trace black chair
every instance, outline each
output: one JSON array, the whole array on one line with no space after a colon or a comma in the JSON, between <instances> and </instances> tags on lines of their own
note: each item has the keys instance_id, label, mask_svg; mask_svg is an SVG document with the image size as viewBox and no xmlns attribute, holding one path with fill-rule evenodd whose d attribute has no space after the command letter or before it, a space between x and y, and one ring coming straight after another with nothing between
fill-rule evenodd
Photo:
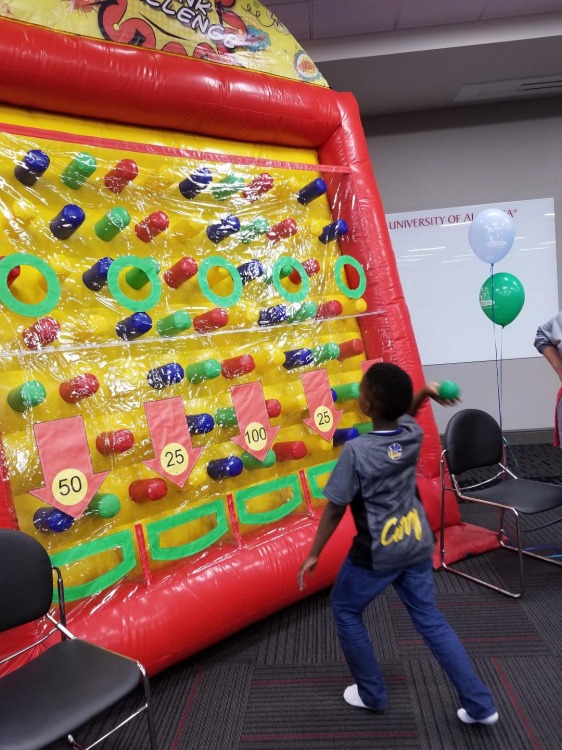
<instances>
[{"instance_id":1,"label":"black chair","mask_svg":"<svg viewBox=\"0 0 562 750\"><path fill-rule=\"evenodd\" d=\"M522 596L525 584L523 558L529 556L562 566L561 561L529 551L522 546L522 531L520 523L520 516L540 513L562 507L562 486L519 478L506 467L504 439L500 427L494 418L484 411L473 409L458 411L447 424L444 441L444 449L441 456L441 515L440 556L441 568L514 598ZM498 542L502 548L518 553L519 591L505 589L446 564L445 533L445 495L447 491L454 492L457 498L465 502L476 503L499 510ZM459 476L466 472L485 467L492 469L490 477L467 486ZM511 534L505 526L506 515L513 518L515 533ZM534 531L562 520L557 519L542 526L524 529L525 532ZM445 466L449 470L452 486L447 481Z\"/></svg>"},{"instance_id":2,"label":"black chair","mask_svg":"<svg viewBox=\"0 0 562 750\"><path fill-rule=\"evenodd\" d=\"M78 727L127 696L142 683L144 690L144 703L123 721L89 746L93 747L144 711L148 720L148 733L152 750L158 750L151 705L149 682L142 665L133 660L75 637L66 627L63 581L59 570L52 567L48 554L37 540L19 531L0 529L0 632L29 623L46 624L42 634L34 643L2 659L0 665L17 657L58 633L62 638L37 656L0 679L0 750L37 750L60 738L66 737L71 747L88 750L69 734ZM53 571L56 575L59 598L58 618L50 612L53 598Z\"/></svg>"}]
</instances>

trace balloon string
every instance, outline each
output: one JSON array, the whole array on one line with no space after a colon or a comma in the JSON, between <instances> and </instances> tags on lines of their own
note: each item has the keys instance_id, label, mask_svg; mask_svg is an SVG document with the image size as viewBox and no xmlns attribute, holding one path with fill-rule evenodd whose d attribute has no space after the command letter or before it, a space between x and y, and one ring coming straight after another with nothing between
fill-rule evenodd
<instances>
[{"instance_id":1,"label":"balloon string","mask_svg":"<svg viewBox=\"0 0 562 750\"><path fill-rule=\"evenodd\" d=\"M495 321L494 279L494 264L492 263L490 267L491 281L492 323L494 335L495 362L498 405L498 412L500 429L503 431L502 405L503 378L503 325L500 335L500 353L498 357L497 331Z\"/></svg>"}]
</instances>

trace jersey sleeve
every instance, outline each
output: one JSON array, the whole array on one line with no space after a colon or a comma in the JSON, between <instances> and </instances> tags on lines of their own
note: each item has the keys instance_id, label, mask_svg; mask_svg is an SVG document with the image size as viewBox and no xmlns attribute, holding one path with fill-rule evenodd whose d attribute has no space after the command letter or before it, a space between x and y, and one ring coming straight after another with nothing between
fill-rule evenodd
<instances>
[{"instance_id":1,"label":"jersey sleeve","mask_svg":"<svg viewBox=\"0 0 562 750\"><path fill-rule=\"evenodd\" d=\"M357 474L355 468L355 456L351 444L347 443L343 448L338 461L332 472L328 481L323 491L325 496L332 502L337 505L349 505L359 489L359 484Z\"/></svg>"},{"instance_id":2,"label":"jersey sleeve","mask_svg":"<svg viewBox=\"0 0 562 750\"><path fill-rule=\"evenodd\" d=\"M556 320L560 318L560 314L538 327L535 338L534 343L535 348L542 354L545 348L550 345L558 347L561 338L555 336L555 332L554 331Z\"/></svg>"}]
</instances>

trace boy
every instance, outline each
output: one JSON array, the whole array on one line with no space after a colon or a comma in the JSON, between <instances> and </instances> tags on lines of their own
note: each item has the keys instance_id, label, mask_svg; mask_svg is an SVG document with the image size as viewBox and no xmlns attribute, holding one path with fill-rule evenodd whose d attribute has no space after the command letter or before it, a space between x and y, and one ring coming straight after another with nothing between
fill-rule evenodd
<instances>
[{"instance_id":1,"label":"boy","mask_svg":"<svg viewBox=\"0 0 562 750\"><path fill-rule=\"evenodd\" d=\"M362 619L363 611L388 585L392 584L409 613L414 625L456 688L462 707L457 711L458 719L469 724L493 724L499 719L490 693L476 675L463 646L436 606L432 566L434 538L416 491L416 466L423 434L413 417L426 396L445 404L439 397L436 384L427 384L414 396L410 377L398 366L388 363L376 363L366 372L360 386L359 406L374 424L372 431L346 444L324 490L328 502L324 509L312 547L298 574L298 586L303 589L306 574L312 575L322 550L350 505L357 531L350 551L339 573L330 597L339 642L355 682L344 691L344 700L351 705L380 712L385 710L387 701L385 684Z\"/></svg>"}]
</instances>

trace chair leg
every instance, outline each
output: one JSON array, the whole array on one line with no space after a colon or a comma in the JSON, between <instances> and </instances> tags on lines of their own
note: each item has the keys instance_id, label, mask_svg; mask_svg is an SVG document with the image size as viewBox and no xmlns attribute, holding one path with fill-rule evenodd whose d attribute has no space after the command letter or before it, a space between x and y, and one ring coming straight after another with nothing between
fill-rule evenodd
<instances>
[{"instance_id":1,"label":"chair leg","mask_svg":"<svg viewBox=\"0 0 562 750\"><path fill-rule=\"evenodd\" d=\"M511 544L506 544L503 540L504 535L509 540L509 536L503 530L503 520L505 511L502 509L502 535L499 540L502 548L516 552L518 560L519 580L519 592L518 597L522 596L525 590L524 571L524 563L523 556L524 554L521 533L520 517L518 511L511 509L514 517L515 523L516 547Z\"/></svg>"},{"instance_id":2,"label":"chair leg","mask_svg":"<svg viewBox=\"0 0 562 750\"><path fill-rule=\"evenodd\" d=\"M507 545L503 541L503 537L507 535L504 529L504 521L505 509L501 509L498 533L498 539L501 547L509 550L518 552L519 578L519 592L513 592L471 575L449 565L445 561L444 532L444 494L445 488L442 487L442 498L441 541L441 552L440 561L442 570L449 572L471 581L492 590L512 598L520 598L524 590L523 557L519 519L518 513L514 510L516 526L517 548Z\"/></svg>"},{"instance_id":3,"label":"chair leg","mask_svg":"<svg viewBox=\"0 0 562 750\"><path fill-rule=\"evenodd\" d=\"M86 747L75 740L71 734L67 735L67 740L71 747L75 750L86 750Z\"/></svg>"},{"instance_id":4,"label":"chair leg","mask_svg":"<svg viewBox=\"0 0 562 750\"><path fill-rule=\"evenodd\" d=\"M90 750L101 743L111 735L119 730L143 712L146 712L147 717L149 737L151 750L158 750L158 746L154 718L152 708L151 692L148 678L144 667L138 662L136 662L141 673L145 699L145 705L141 707L123 721L101 737L99 737L91 744L87 746L80 744L72 735L68 734L67 739L71 747L75 750Z\"/></svg>"},{"instance_id":5,"label":"chair leg","mask_svg":"<svg viewBox=\"0 0 562 750\"><path fill-rule=\"evenodd\" d=\"M158 749L154 718L152 710L152 703L151 692L148 678L145 669L140 663L139 667L143 677L143 684L145 696L147 718L151 750L158 750Z\"/></svg>"}]
</instances>

